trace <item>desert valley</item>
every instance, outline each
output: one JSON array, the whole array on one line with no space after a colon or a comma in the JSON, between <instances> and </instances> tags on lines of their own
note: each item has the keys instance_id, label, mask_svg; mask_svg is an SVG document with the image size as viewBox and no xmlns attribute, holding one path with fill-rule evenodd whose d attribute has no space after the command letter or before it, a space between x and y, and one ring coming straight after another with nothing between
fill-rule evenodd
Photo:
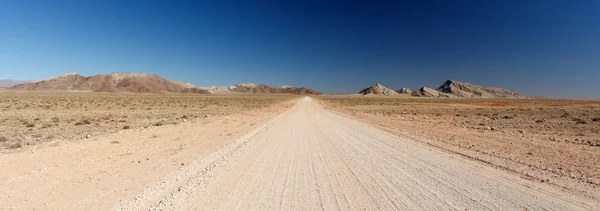
<instances>
[{"instance_id":1,"label":"desert valley","mask_svg":"<svg viewBox=\"0 0 600 211\"><path fill-rule=\"evenodd\" d=\"M29 209L124 210L201 209L232 208L243 205L250 209L298 209L320 207L344 209L409 209L443 207L459 209L494 208L544 209L591 210L598 207L600 195L600 100L534 99L500 88L492 88L451 80L444 81L437 89L423 87L414 91L408 88L391 89L380 84L357 90L356 94L325 94L306 87L256 85L251 83L228 86L201 87L167 80L152 74L115 73L86 77L73 73L38 81L2 81L8 85L0 90L0 172L0 200L4 209L21 210ZM434 199L465 203L426 206L415 202ZM421 197L390 197L402 189L409 189ZM454 196L421 191L435 186L442 192L462 192ZM311 198L311 188L321 186L320 199ZM487 183L486 194L472 191ZM257 195L242 188L267 190ZM416 184L411 175L428 179ZM369 203L354 203L360 198L368 198ZM375 189L382 191L369 195L362 194ZM296 198L283 200L291 192ZM262 175L269 180L263 180L251 175ZM343 167L350 160L356 164ZM321 175L315 178L302 175ZM246 171L252 174L233 173Z\"/></svg>"}]
</instances>

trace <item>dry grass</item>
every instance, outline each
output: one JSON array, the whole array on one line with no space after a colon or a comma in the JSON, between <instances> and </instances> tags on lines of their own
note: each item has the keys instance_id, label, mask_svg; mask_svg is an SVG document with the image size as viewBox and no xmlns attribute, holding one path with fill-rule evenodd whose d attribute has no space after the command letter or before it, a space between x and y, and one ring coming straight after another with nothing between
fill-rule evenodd
<instances>
[{"instance_id":1,"label":"dry grass","mask_svg":"<svg viewBox=\"0 0 600 211\"><path fill-rule=\"evenodd\" d=\"M45 141L47 136L52 134L66 140L71 139L80 139L87 134L112 133L125 129L147 127L155 125L163 126L182 123L184 119L191 122L207 117L221 116L265 107L298 96L288 95L241 95L229 96L195 95L126 94L94 93L52 93L30 92L0 92L0 111L2 111L2 120L0 120L0 131L5 131L4 136L9 137L17 137L21 141L26 141L28 145L34 145ZM14 144L16 140L12 140L4 143L0 148L11 148L5 144Z\"/></svg>"}]
</instances>

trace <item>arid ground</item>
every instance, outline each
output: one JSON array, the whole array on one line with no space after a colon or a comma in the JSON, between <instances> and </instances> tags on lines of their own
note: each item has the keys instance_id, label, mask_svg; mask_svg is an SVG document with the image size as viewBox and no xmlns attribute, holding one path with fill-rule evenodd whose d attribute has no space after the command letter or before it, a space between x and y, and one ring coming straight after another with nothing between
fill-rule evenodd
<instances>
[{"instance_id":1,"label":"arid ground","mask_svg":"<svg viewBox=\"0 0 600 211\"><path fill-rule=\"evenodd\" d=\"M0 151L10 149L43 144L52 144L64 141L71 141L120 131L183 123L183 122L200 120L208 117L221 116L265 107L292 98L292 95L231 95L227 96L191 95L124 94L98 93L32 92L0 92Z\"/></svg>"},{"instance_id":2,"label":"arid ground","mask_svg":"<svg viewBox=\"0 0 600 211\"><path fill-rule=\"evenodd\" d=\"M495 99L443 99L376 97L346 95L344 96L326 96L316 97L330 110L375 125L391 133L433 146L472 159L478 160L521 175L525 178L556 185L565 188L585 192L596 197L600 195L600 100L560 100L538 99L517 100Z\"/></svg>"},{"instance_id":3,"label":"arid ground","mask_svg":"<svg viewBox=\"0 0 600 211\"><path fill-rule=\"evenodd\" d=\"M0 100L2 148L0 155L0 210L238 210L466 210L594 210L600 206L599 175L600 148L599 133L600 101L538 100L463 100L352 96L245 95L223 96L191 95L2 92Z\"/></svg>"}]
</instances>

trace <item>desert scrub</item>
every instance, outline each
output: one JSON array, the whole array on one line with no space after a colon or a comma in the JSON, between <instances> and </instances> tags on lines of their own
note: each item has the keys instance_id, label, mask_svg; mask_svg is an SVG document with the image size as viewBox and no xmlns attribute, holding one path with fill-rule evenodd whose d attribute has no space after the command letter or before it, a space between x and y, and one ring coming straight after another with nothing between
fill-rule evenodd
<instances>
[{"instance_id":1,"label":"desert scrub","mask_svg":"<svg viewBox=\"0 0 600 211\"><path fill-rule=\"evenodd\" d=\"M23 147L22 143L20 142L16 142L18 143L14 143L8 146L9 149L14 149Z\"/></svg>"},{"instance_id":2,"label":"desert scrub","mask_svg":"<svg viewBox=\"0 0 600 211\"><path fill-rule=\"evenodd\" d=\"M598 118L593 118L592 121L595 122L599 122L600 121L600 117L596 117Z\"/></svg>"},{"instance_id":3,"label":"desert scrub","mask_svg":"<svg viewBox=\"0 0 600 211\"><path fill-rule=\"evenodd\" d=\"M576 118L572 120L576 122L576 124L586 124L588 123L584 120L579 118Z\"/></svg>"},{"instance_id":4,"label":"desert scrub","mask_svg":"<svg viewBox=\"0 0 600 211\"><path fill-rule=\"evenodd\" d=\"M83 119L85 120L81 120L74 124L77 125L88 125L92 123L87 119Z\"/></svg>"},{"instance_id":5,"label":"desert scrub","mask_svg":"<svg viewBox=\"0 0 600 211\"><path fill-rule=\"evenodd\" d=\"M127 125L122 127L124 128L122 129L131 129L131 126Z\"/></svg>"},{"instance_id":6,"label":"desert scrub","mask_svg":"<svg viewBox=\"0 0 600 211\"><path fill-rule=\"evenodd\" d=\"M29 124L26 124L26 127L30 128L35 127L35 124L31 123L27 123Z\"/></svg>"},{"instance_id":7,"label":"desert scrub","mask_svg":"<svg viewBox=\"0 0 600 211\"><path fill-rule=\"evenodd\" d=\"M44 128L49 128L53 126L52 124L47 123L41 126L43 127L40 128L46 129Z\"/></svg>"},{"instance_id":8,"label":"desert scrub","mask_svg":"<svg viewBox=\"0 0 600 211\"><path fill-rule=\"evenodd\" d=\"M8 140L6 137L2 136L0 136L0 143L5 142L9 141Z\"/></svg>"}]
</instances>

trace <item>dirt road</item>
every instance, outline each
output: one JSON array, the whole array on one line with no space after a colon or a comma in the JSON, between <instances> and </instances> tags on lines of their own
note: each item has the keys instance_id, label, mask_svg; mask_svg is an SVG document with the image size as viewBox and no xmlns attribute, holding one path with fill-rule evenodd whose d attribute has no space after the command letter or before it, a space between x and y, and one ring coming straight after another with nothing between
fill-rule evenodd
<instances>
[{"instance_id":1,"label":"dirt road","mask_svg":"<svg viewBox=\"0 0 600 211\"><path fill-rule=\"evenodd\" d=\"M577 196L543 183L531 181L478 162L451 155L426 146L396 137L371 126L328 112L306 97L288 111L235 141L177 171L166 177L160 182L146 188L130 200L117 204L115 208L123 210L163 209L172 210L466 210L593 210L599 208L596 201Z\"/></svg>"}]
</instances>

